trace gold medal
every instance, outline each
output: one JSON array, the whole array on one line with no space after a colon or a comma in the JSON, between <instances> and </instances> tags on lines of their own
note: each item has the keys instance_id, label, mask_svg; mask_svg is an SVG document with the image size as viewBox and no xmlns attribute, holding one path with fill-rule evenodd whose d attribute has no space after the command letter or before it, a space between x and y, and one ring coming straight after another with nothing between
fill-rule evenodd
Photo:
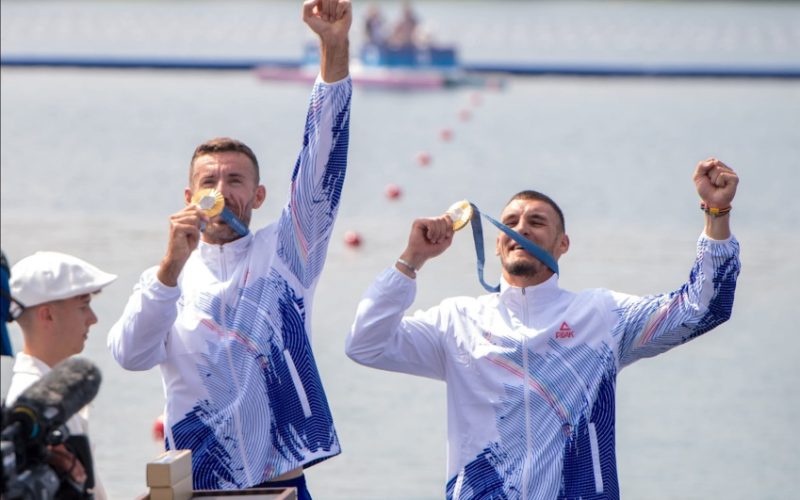
<instances>
[{"instance_id":1,"label":"gold medal","mask_svg":"<svg viewBox=\"0 0 800 500\"><path fill-rule=\"evenodd\" d=\"M218 215L224 208L224 198L222 193L212 188L199 190L192 196L192 203L197 205L202 210L210 217Z\"/></svg>"},{"instance_id":2,"label":"gold medal","mask_svg":"<svg viewBox=\"0 0 800 500\"><path fill-rule=\"evenodd\" d=\"M457 231L463 228L471 219L473 215L473 210L472 206L468 200L461 200L450 206L446 212L452 221L453 230Z\"/></svg>"}]
</instances>

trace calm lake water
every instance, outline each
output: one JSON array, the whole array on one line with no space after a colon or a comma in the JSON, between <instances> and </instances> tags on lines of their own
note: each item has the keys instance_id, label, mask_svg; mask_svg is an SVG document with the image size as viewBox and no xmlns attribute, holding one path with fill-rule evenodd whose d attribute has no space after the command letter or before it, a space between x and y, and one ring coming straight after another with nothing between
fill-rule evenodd
<instances>
[{"instance_id":1,"label":"calm lake water","mask_svg":"<svg viewBox=\"0 0 800 500\"><path fill-rule=\"evenodd\" d=\"M445 480L445 393L443 383L359 367L344 356L344 343L358 300L372 279L401 253L413 218L440 213L452 202L466 197L496 216L507 198L524 187L550 193L563 207L573 247L561 261L561 285L572 290L599 286L642 295L673 290L686 278L703 221L690 175L697 161L713 155L729 163L742 176L731 222L742 247L743 264L732 320L688 345L625 369L618 378L617 448L622 495L629 499L788 498L795 496L800 440L793 427L800 417L797 308L800 276L797 186L800 182L800 84L795 80L511 78L501 90L462 88L424 92L386 92L356 88L353 103L349 168L340 213L314 306L314 345L344 453L307 471L312 492L317 499L431 499L443 497ZM210 136L231 135L249 143L259 156L270 198L254 216L256 226L274 219L286 199L289 178L300 143L310 87L306 85L262 82L248 72L3 69L0 73L2 247L12 263L41 248L73 253L120 277L92 301L100 322L93 327L84 354L98 364L104 377L91 420L97 467L112 498L127 499L146 490L143 465L161 449L149 434L164 401L158 370L127 372L118 367L105 348L105 334L118 317L141 270L158 263L166 247L167 217L182 206L189 158L195 145ZM463 60L797 64L800 52L800 3L549 2L423 2L418 13L441 40L458 42ZM298 57L306 35L296 2L171 2L2 2L2 54L75 54L242 57ZM480 295L470 234L460 233L451 249L420 272L416 307L427 307L450 295ZM342 243L345 231L358 230L364 242L357 250ZM383 188L392 182L404 190L400 200L387 200ZM421 150L432 155L431 165L421 168L414 159ZM487 261L487 277L496 282L500 267ZM399 5L381 2L390 18ZM12 324L12 341L20 347L19 330ZM450 142L439 139L443 128L453 132Z\"/></svg>"}]
</instances>

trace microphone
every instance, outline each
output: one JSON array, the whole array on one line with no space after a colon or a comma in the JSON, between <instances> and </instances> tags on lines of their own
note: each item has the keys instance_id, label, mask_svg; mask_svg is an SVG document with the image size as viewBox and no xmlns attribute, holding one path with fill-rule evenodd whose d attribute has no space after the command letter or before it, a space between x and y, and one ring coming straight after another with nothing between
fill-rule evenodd
<instances>
[{"instance_id":1,"label":"microphone","mask_svg":"<svg viewBox=\"0 0 800 500\"><path fill-rule=\"evenodd\" d=\"M83 358L69 358L56 365L51 371L24 391L10 408L7 417L10 423L18 423L23 437L33 441L42 441L52 431L60 427L85 406L97 395L101 380L100 371L94 364Z\"/></svg>"}]
</instances>

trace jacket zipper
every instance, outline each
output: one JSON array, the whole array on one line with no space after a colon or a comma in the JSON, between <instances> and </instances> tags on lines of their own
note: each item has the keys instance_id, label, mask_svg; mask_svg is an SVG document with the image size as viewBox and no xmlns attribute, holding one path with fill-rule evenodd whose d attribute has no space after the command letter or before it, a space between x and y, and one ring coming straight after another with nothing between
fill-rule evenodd
<instances>
[{"instance_id":1,"label":"jacket zipper","mask_svg":"<svg viewBox=\"0 0 800 500\"><path fill-rule=\"evenodd\" d=\"M529 408L530 399L529 390L529 365L527 343L527 337L524 330L528 327L529 322L527 301L525 288L522 288L523 310L522 356L523 366L523 401L524 405L526 450L525 458L523 466L522 485L522 498L528 498L528 487L530 471L530 464L526 463L531 459L532 449L532 445L531 426Z\"/></svg>"}]
</instances>

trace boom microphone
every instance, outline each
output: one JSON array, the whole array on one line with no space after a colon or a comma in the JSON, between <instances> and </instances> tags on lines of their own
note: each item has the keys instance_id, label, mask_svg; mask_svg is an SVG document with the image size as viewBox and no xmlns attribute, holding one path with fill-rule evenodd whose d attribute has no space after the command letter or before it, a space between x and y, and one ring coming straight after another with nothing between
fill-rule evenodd
<instances>
[{"instance_id":1,"label":"boom microphone","mask_svg":"<svg viewBox=\"0 0 800 500\"><path fill-rule=\"evenodd\" d=\"M9 421L19 423L23 437L35 441L45 439L46 435L64 424L94 398L98 392L101 380L100 370L92 363L84 358L70 358L56 365L51 371L24 391L12 405L7 416Z\"/></svg>"}]
</instances>

